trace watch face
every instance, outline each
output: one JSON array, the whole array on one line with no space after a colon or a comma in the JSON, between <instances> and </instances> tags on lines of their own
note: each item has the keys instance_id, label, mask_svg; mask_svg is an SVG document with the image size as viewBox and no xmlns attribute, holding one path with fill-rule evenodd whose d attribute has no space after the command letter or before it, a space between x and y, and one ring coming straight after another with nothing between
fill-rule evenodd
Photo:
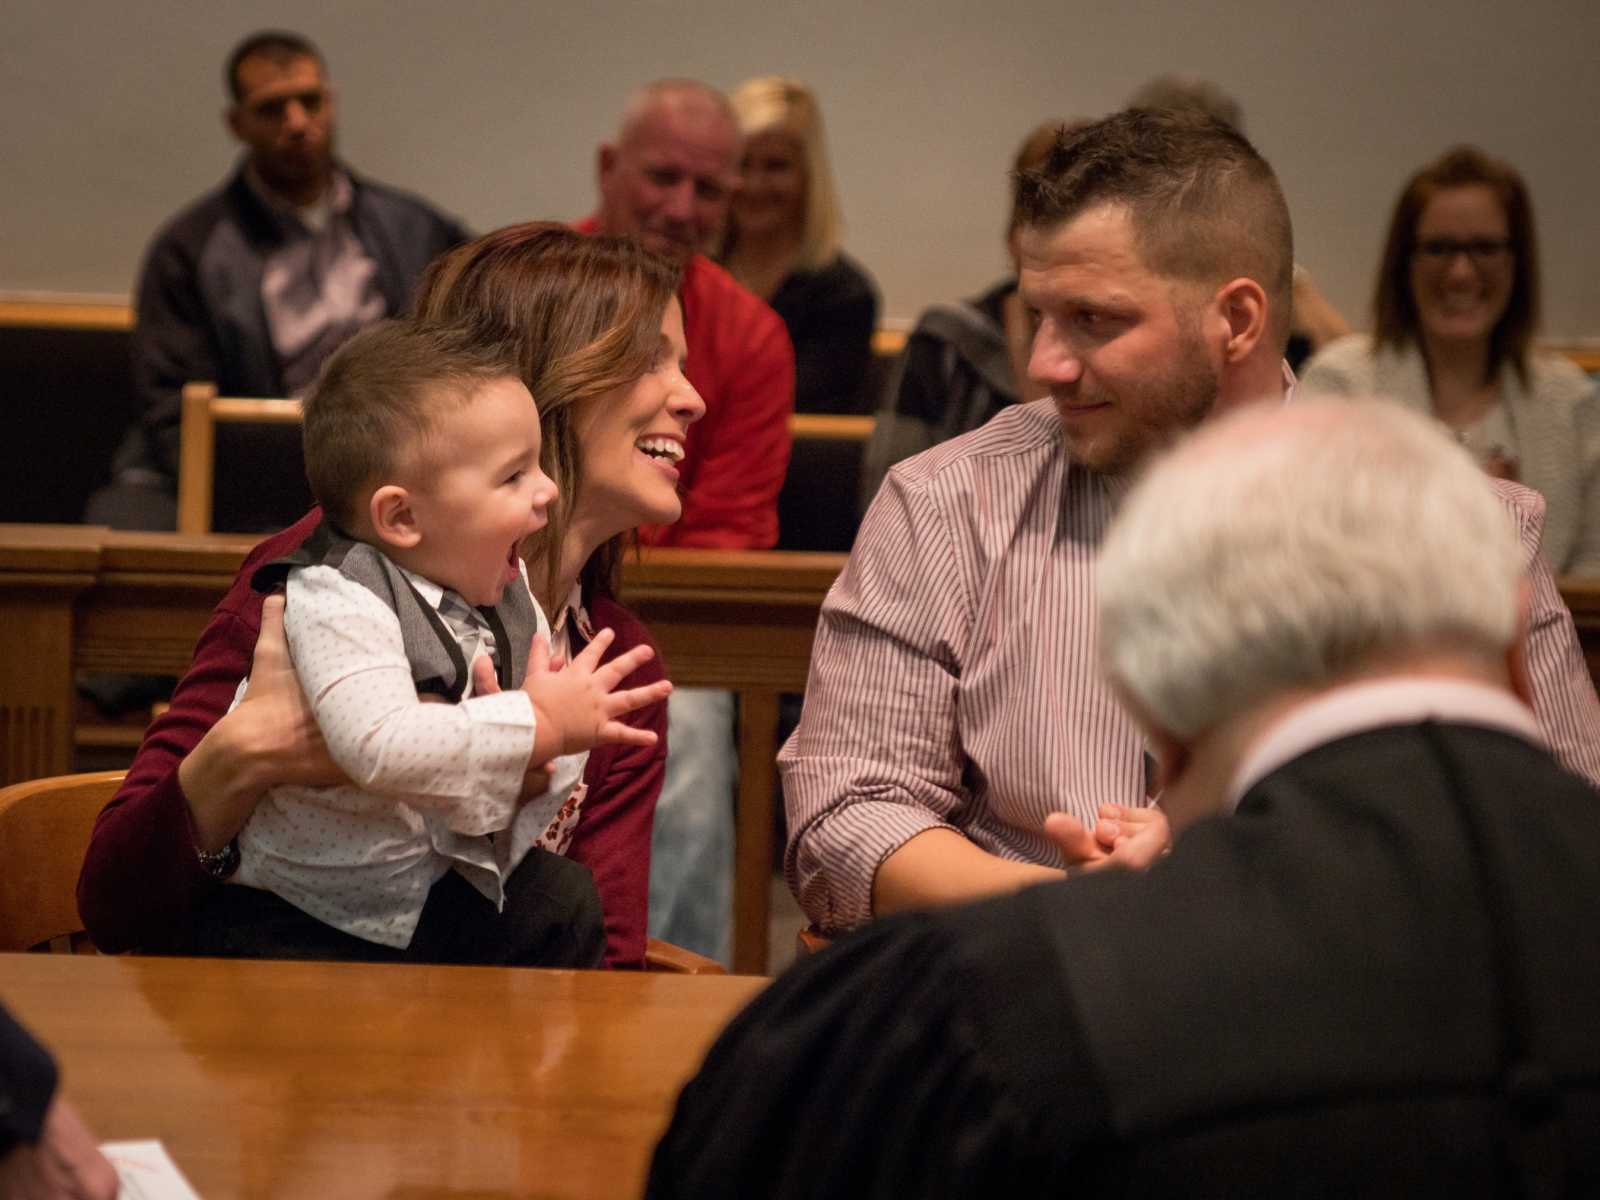
<instances>
[{"instance_id":1,"label":"watch face","mask_svg":"<svg viewBox=\"0 0 1600 1200\"><path fill-rule=\"evenodd\" d=\"M200 864L207 873L217 880L226 880L236 871L240 863L240 854L237 839L233 839L221 850L213 853L197 850L197 856Z\"/></svg>"}]
</instances>

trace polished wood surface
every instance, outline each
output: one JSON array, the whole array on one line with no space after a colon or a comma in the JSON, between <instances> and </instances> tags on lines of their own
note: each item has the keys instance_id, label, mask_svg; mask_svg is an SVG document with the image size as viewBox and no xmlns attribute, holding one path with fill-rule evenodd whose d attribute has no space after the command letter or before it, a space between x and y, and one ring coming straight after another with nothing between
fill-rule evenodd
<instances>
[{"instance_id":1,"label":"polished wood surface","mask_svg":"<svg viewBox=\"0 0 1600 1200\"><path fill-rule=\"evenodd\" d=\"M790 428L792 437L796 440L835 441L864 443L871 438L877 419L872 415L815 414L797 413L790 416Z\"/></svg>"},{"instance_id":2,"label":"polished wood surface","mask_svg":"<svg viewBox=\"0 0 1600 1200\"><path fill-rule=\"evenodd\" d=\"M763 984L760 979L624 973L0 954L0 999L57 1054L67 1093L101 1140L159 1138L204 1200L261 1197L636 1197L676 1095L718 1030Z\"/></svg>"},{"instance_id":3,"label":"polished wood surface","mask_svg":"<svg viewBox=\"0 0 1600 1200\"><path fill-rule=\"evenodd\" d=\"M181 674L190 662L195 641L255 539L251 536L120 533L97 527L0 525L0 772L0 784L71 771L74 672L88 670ZM726 688L740 694L740 774L737 798L734 969L755 974L766 970L778 695L804 689L818 609L844 558L830 553L646 550L623 565L623 599L651 629L671 680L682 686Z\"/></svg>"},{"instance_id":4,"label":"polished wood surface","mask_svg":"<svg viewBox=\"0 0 1600 1200\"><path fill-rule=\"evenodd\" d=\"M27 328L49 328L128 331L134 327L134 313L126 302L110 298L52 295L30 295L0 299L0 326Z\"/></svg>"}]
</instances>

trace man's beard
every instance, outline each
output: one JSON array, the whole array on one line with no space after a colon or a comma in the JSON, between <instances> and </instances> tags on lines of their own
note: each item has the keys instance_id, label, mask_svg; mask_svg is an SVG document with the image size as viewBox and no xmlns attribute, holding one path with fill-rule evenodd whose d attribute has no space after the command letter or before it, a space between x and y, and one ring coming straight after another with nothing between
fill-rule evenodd
<instances>
[{"instance_id":1,"label":"man's beard","mask_svg":"<svg viewBox=\"0 0 1600 1200\"><path fill-rule=\"evenodd\" d=\"M1141 381L1136 390L1115 393L1080 390L1074 398L1092 402L1102 395L1125 421L1122 427L1112 429L1106 437L1077 444L1067 443L1075 461L1095 474L1111 477L1125 476L1137 470L1150 457L1196 427L1214 411L1220 384L1201 348L1198 337L1184 337L1180 359L1163 377Z\"/></svg>"}]
</instances>

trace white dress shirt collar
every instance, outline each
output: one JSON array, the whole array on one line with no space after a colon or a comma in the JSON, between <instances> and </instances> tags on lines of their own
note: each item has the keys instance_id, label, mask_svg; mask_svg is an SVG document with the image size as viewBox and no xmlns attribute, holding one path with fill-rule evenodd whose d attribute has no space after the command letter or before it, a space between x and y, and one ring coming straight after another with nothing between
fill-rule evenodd
<instances>
[{"instance_id":1,"label":"white dress shirt collar","mask_svg":"<svg viewBox=\"0 0 1600 1200\"><path fill-rule=\"evenodd\" d=\"M1227 792L1227 811L1233 811L1249 789L1279 767L1319 746L1371 729L1436 721L1478 726L1505 732L1542 747L1546 744L1531 711L1509 692L1483 683L1451 678L1429 677L1405 677L1355 683L1331 691L1299 707L1254 742L1243 757Z\"/></svg>"}]
</instances>

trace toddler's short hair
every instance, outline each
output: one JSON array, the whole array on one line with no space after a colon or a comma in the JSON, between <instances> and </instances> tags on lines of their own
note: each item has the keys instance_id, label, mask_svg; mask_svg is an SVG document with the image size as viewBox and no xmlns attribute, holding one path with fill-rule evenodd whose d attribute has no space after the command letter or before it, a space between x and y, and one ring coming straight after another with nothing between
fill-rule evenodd
<instances>
[{"instance_id":1,"label":"toddler's short hair","mask_svg":"<svg viewBox=\"0 0 1600 1200\"><path fill-rule=\"evenodd\" d=\"M519 378L514 345L470 326L394 320L378 323L356 335L329 358L304 400L303 446L307 476L312 494L332 521L348 532L355 528L370 491L421 455L442 411L467 402L484 384L506 377Z\"/></svg>"}]
</instances>

